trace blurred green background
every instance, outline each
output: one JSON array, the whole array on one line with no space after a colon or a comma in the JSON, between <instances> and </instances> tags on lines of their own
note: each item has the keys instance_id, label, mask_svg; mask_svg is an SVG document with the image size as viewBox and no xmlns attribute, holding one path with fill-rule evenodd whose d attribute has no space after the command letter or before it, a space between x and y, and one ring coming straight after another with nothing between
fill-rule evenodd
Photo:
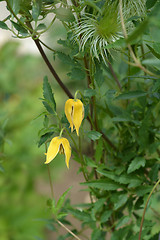
<instances>
[{"instance_id":1,"label":"blurred green background","mask_svg":"<svg viewBox=\"0 0 160 240\"><path fill-rule=\"evenodd\" d=\"M43 127L43 116L37 117L45 110L39 98L43 97L42 85L44 76L47 75L52 86L58 106L58 111L61 111L67 98L51 76L37 49L37 54L28 53L27 49L23 49L23 40L13 40L10 33L10 38L0 46L0 240L44 239L49 239L46 236L46 225L51 228L50 223L47 219L51 217L46 208L46 201L48 196L45 196L46 191L44 186L40 186L40 180L48 182L47 170L44 164L44 146L38 147L38 131ZM45 38L50 40L54 31L54 41L52 41L52 47L56 47L56 41L66 33L62 25L57 24L50 34ZM61 77L65 76L65 79L68 83L69 79L65 75L65 66L60 72ZM34 44L31 39L28 44L28 47L32 47ZM57 71L59 71L59 66L58 62L54 62ZM0 30L1 37L5 33L5 30ZM49 57L53 63L53 57L51 53ZM61 166L64 167L64 162ZM24 50L22 53L20 49ZM44 194L42 193L44 188Z\"/></svg>"}]
</instances>

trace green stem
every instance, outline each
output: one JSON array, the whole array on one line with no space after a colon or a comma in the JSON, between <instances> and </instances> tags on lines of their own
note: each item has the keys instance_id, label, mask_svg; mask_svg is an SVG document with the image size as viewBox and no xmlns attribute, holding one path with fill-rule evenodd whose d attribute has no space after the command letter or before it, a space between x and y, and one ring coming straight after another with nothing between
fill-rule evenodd
<instances>
[{"instance_id":1,"label":"green stem","mask_svg":"<svg viewBox=\"0 0 160 240\"><path fill-rule=\"evenodd\" d=\"M142 229L145 215L148 203L154 191L160 182L160 178L154 186L147 199L143 213L141 222L139 236L138 240L141 240Z\"/></svg>"}]
</instances>

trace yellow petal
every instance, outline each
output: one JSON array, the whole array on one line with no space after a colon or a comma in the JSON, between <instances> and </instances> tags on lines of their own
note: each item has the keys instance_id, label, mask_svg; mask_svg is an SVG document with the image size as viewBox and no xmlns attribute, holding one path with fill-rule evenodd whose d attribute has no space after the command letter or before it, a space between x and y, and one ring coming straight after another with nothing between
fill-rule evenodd
<instances>
[{"instance_id":1,"label":"yellow petal","mask_svg":"<svg viewBox=\"0 0 160 240\"><path fill-rule=\"evenodd\" d=\"M55 158L59 151L59 148L61 143L61 139L58 137L54 137L51 141L49 146L48 149L47 154L45 155L47 155L45 164L48 164L49 163Z\"/></svg>"},{"instance_id":2,"label":"yellow petal","mask_svg":"<svg viewBox=\"0 0 160 240\"><path fill-rule=\"evenodd\" d=\"M73 114L74 100L72 99L68 99L65 104L65 114L67 118L69 123L70 123L71 131L72 133L73 129Z\"/></svg>"},{"instance_id":3,"label":"yellow petal","mask_svg":"<svg viewBox=\"0 0 160 240\"><path fill-rule=\"evenodd\" d=\"M79 129L81 124L84 117L84 109L83 104L79 99L75 101L74 102L73 117L73 123L75 127L78 137L79 135Z\"/></svg>"},{"instance_id":4,"label":"yellow petal","mask_svg":"<svg viewBox=\"0 0 160 240\"><path fill-rule=\"evenodd\" d=\"M65 161L66 163L68 169L69 167L69 162L71 155L71 148L69 142L66 138L61 138L61 144L63 145L65 156Z\"/></svg>"}]
</instances>

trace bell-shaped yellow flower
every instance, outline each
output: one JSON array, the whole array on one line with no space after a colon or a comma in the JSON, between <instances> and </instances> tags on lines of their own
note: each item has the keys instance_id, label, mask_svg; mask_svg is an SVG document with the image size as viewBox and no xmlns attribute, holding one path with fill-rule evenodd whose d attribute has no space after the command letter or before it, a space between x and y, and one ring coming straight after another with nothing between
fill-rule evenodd
<instances>
[{"instance_id":1,"label":"bell-shaped yellow flower","mask_svg":"<svg viewBox=\"0 0 160 240\"><path fill-rule=\"evenodd\" d=\"M71 155L71 148L69 142L66 138L60 137L54 137L51 141L46 154L46 160L45 164L47 164L51 162L56 156L59 152L61 154L65 154L65 161L68 168L69 168L69 162Z\"/></svg>"},{"instance_id":2,"label":"bell-shaped yellow flower","mask_svg":"<svg viewBox=\"0 0 160 240\"><path fill-rule=\"evenodd\" d=\"M68 99L65 104L65 113L68 120L70 124L71 129L71 133L73 131L73 127L75 127L78 137L79 135L79 129L81 124L84 117L84 107L82 102L78 99L74 100L76 99Z\"/></svg>"}]
</instances>

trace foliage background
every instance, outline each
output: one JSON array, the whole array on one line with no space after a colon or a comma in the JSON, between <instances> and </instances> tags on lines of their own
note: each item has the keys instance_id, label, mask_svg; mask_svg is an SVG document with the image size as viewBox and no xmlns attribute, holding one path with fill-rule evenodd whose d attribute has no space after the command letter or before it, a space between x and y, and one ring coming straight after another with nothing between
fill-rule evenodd
<instances>
[{"instance_id":1,"label":"foliage background","mask_svg":"<svg viewBox=\"0 0 160 240\"><path fill-rule=\"evenodd\" d=\"M42 97L42 80L44 75L48 74L58 105L58 111L62 111L64 103L67 98L61 91L49 73L40 57L27 54L22 55L18 52L19 47L17 42L7 42L1 47L0 62L0 85L1 101L0 105L1 111L0 115L1 129L0 135L1 147L1 173L0 180L1 184L0 211L0 231L2 240L15 239L42 239L46 239L45 230L47 225L49 229L55 230L50 220L50 213L44 208L45 204L46 198L38 189L37 185L40 178L40 184L47 181L46 170L43 165L44 159L44 147L37 148L38 132L42 125L42 117L32 120L45 110L40 103L39 97ZM156 108L151 110L154 118L156 119L156 129L159 125L159 78L157 81L147 78L133 78L134 74L139 74L138 68L130 67L131 83L131 90L142 90L145 84L145 90L150 94L147 103L145 97L138 99L131 101L131 109L138 105L140 112L140 121L142 121L146 114L145 109L150 105L155 104ZM147 26L147 30L152 38L150 46L151 51L147 54L147 59L142 62L158 74L159 70L159 57L159 46L157 40L160 34L159 27L159 15L157 14L151 20ZM121 127L126 130L133 123L128 123L128 115L123 115L121 111L118 112L114 106L110 105L108 111L111 112L111 116L104 117L103 111L99 111L99 119L103 119L108 124L104 124L110 136L113 136L112 132L116 131L115 125ZM74 87L74 71L72 78L66 77L69 70L67 63L61 54L60 60L56 58L55 66L61 77L66 79L67 86L71 89L72 92L83 87L87 89L87 85L78 78ZM105 80L102 86L97 89L97 95L105 97L107 104L112 97L113 93L119 95L119 91L108 69L105 71ZM115 71L126 91L126 86L128 71L127 64L123 62L117 56L116 61L111 62ZM55 46L53 39L56 41L55 33L61 28L61 36L56 38L66 38L66 32L61 23L57 23L54 29L50 30L49 35L47 40L49 45ZM142 144L142 148L148 147L151 139L146 133L146 129L142 128L138 135ZM119 99L120 103L116 104L122 111L126 106L126 102L131 96L122 95ZM159 164L156 159L155 166L150 175L153 182L157 179ZM149 211L147 218L158 222L154 226L155 233L158 233L159 229L158 221L152 211ZM135 38L133 34L131 41L135 41L137 45L142 36L139 30ZM159 196L155 195L152 203L158 211ZM61 158L57 158L57 168L59 169L64 166ZM55 169L54 174L62 176L63 171ZM99 99L99 105L104 106L104 98ZM153 118L148 123L147 127L152 127ZM123 150L122 142L119 142L119 149ZM137 205L139 208L142 202L142 197ZM56 44L56 48L60 50L62 46ZM126 144L131 133L127 132L128 136ZM53 61L53 55L48 56ZM144 195L143 201L145 200L147 195ZM141 170L137 174L142 175ZM147 138L148 142L145 141L145 135ZM145 45L145 50L147 53L147 48ZM137 111L135 118L139 114ZM144 112L141 111L144 106ZM120 224L124 224L123 220ZM4 30L1 30L2 34Z\"/></svg>"}]
</instances>

